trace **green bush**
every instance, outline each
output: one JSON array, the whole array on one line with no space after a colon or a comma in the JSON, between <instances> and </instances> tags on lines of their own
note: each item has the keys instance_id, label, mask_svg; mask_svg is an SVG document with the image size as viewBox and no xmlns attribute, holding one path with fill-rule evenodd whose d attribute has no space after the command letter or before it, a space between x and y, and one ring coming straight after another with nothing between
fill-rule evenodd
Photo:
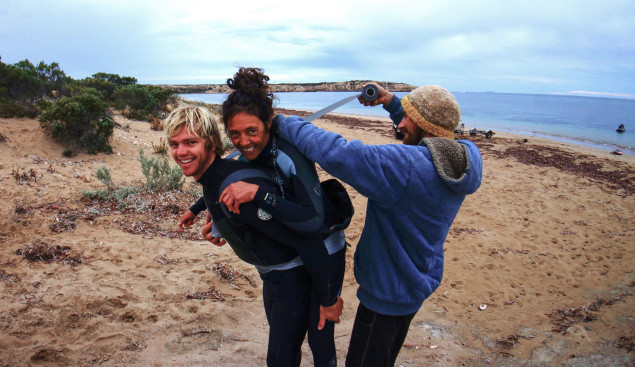
<instances>
[{"instance_id":1,"label":"green bush","mask_svg":"<svg viewBox=\"0 0 635 367\"><path fill-rule=\"evenodd\" d=\"M160 111L164 110L169 102L175 101L175 96L173 92L166 88L154 86L137 85L130 84L118 87L113 94L114 105L118 109L126 111L126 117L138 120L146 120L153 116L158 116Z\"/></svg>"},{"instance_id":2,"label":"green bush","mask_svg":"<svg viewBox=\"0 0 635 367\"><path fill-rule=\"evenodd\" d=\"M82 190L82 195L92 200L97 199L106 200L108 199L110 194L110 190L106 189L103 189L99 190Z\"/></svg>"},{"instance_id":3,"label":"green bush","mask_svg":"<svg viewBox=\"0 0 635 367\"><path fill-rule=\"evenodd\" d=\"M40 111L36 105L37 103L45 98L56 98L68 93L67 85L71 79L64 74L57 63L46 64L42 61L36 66L31 63L28 58L12 65L8 65L0 62L0 116L5 117L35 117Z\"/></svg>"},{"instance_id":4,"label":"green bush","mask_svg":"<svg viewBox=\"0 0 635 367\"><path fill-rule=\"evenodd\" d=\"M40 112L38 108L32 104L27 102L18 102L9 100L6 98L0 98L0 117L8 118L13 117L18 117L35 118Z\"/></svg>"},{"instance_id":5,"label":"green bush","mask_svg":"<svg viewBox=\"0 0 635 367\"><path fill-rule=\"evenodd\" d=\"M133 84L137 84L137 79L133 77L126 76L122 77L117 74L113 74L100 72L92 75L92 79L100 80L105 81L114 85L121 86Z\"/></svg>"},{"instance_id":6,"label":"green bush","mask_svg":"<svg viewBox=\"0 0 635 367\"><path fill-rule=\"evenodd\" d=\"M140 155L138 159L140 161L143 175L146 177L146 188L152 190L164 191L169 190L180 190L185 182L181 169L178 166L170 167L167 157L163 157L160 159L149 158L144 155L143 149L140 149Z\"/></svg>"},{"instance_id":7,"label":"green bush","mask_svg":"<svg viewBox=\"0 0 635 367\"><path fill-rule=\"evenodd\" d=\"M44 111L40 117L41 126L50 132L53 138L70 146L77 146L84 149L90 154L101 152L112 153L112 148L108 142L115 126L114 122L106 113L108 106L101 93L91 88L87 88L81 94L71 97L63 97Z\"/></svg>"},{"instance_id":8,"label":"green bush","mask_svg":"<svg viewBox=\"0 0 635 367\"><path fill-rule=\"evenodd\" d=\"M116 109L122 109L129 108L129 117L138 120L144 120L152 115L153 111L158 110L159 102L149 91L145 86L139 85L126 85L116 89L114 93L114 98Z\"/></svg>"},{"instance_id":9,"label":"green bush","mask_svg":"<svg viewBox=\"0 0 635 367\"><path fill-rule=\"evenodd\" d=\"M97 178L108 187L107 189L95 190L82 190L82 195L92 200L96 199L105 200L112 200L118 203L119 208L122 209L126 206L127 198L137 193L137 189L130 187L126 187L114 190L110 171L107 166L100 166L95 173Z\"/></svg>"},{"instance_id":10,"label":"green bush","mask_svg":"<svg viewBox=\"0 0 635 367\"><path fill-rule=\"evenodd\" d=\"M112 187L112 180L111 176L110 171L107 166L100 166L96 171L96 177L103 183L108 187Z\"/></svg>"},{"instance_id":11,"label":"green bush","mask_svg":"<svg viewBox=\"0 0 635 367\"><path fill-rule=\"evenodd\" d=\"M120 203L125 199L137 193L137 189L133 187L124 187L120 189L118 189L113 191L110 197L119 203ZM121 208L121 203L120 206Z\"/></svg>"}]
</instances>

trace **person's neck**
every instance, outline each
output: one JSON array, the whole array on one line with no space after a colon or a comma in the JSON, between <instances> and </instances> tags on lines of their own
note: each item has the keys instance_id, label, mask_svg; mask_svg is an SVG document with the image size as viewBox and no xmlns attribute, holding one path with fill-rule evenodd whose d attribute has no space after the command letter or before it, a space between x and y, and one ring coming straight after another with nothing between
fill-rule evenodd
<instances>
[{"instance_id":1,"label":"person's neck","mask_svg":"<svg viewBox=\"0 0 635 367\"><path fill-rule=\"evenodd\" d=\"M217 155L214 153L212 153L210 158L208 162L207 161L204 167L204 168L200 174L192 176L196 181L200 180L200 179L209 168L212 164L216 158Z\"/></svg>"}]
</instances>

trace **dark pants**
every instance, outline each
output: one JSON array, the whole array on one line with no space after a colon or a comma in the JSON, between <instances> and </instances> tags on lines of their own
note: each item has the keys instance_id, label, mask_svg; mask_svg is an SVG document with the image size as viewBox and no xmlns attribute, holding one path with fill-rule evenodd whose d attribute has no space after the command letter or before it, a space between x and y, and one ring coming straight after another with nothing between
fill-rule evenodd
<instances>
[{"instance_id":1,"label":"dark pants","mask_svg":"<svg viewBox=\"0 0 635 367\"><path fill-rule=\"evenodd\" d=\"M311 349L314 359L314 367L334 367L337 365L336 352L334 340L334 331L335 323L327 319L323 330L318 330L317 326L319 322L319 301L317 287L313 285L311 296L308 332L308 343ZM332 286L341 291L344 276L346 247L343 249L329 256L329 265L339 270L331 272L331 280Z\"/></svg>"},{"instance_id":2,"label":"dark pants","mask_svg":"<svg viewBox=\"0 0 635 367\"><path fill-rule=\"evenodd\" d=\"M360 303L357 311L350 342L346 362L347 367L367 366L378 367L392 367L405 340L410 324L416 313L410 315L400 316L389 316L380 314L370 310Z\"/></svg>"},{"instance_id":3,"label":"dark pants","mask_svg":"<svg viewBox=\"0 0 635 367\"><path fill-rule=\"evenodd\" d=\"M261 275L263 282L263 298L265 311L270 328L267 357L267 366L276 367L299 366L301 359L301 347L308 330L308 342L314 358L314 365L317 367L336 366L336 354L334 340L334 322L327 321L323 330L317 330L319 319L319 301L317 292L305 267L302 266L282 271L273 271ZM342 262L344 260L344 251L341 251ZM342 278L339 282L341 287Z\"/></svg>"},{"instance_id":4,"label":"dark pants","mask_svg":"<svg viewBox=\"0 0 635 367\"><path fill-rule=\"evenodd\" d=\"M267 367L278 367L299 366L301 358L301 346L307 331L310 298L311 280L305 268L303 266L281 271L272 271L261 275L263 282L263 299L266 316L270 327L267 357Z\"/></svg>"}]
</instances>

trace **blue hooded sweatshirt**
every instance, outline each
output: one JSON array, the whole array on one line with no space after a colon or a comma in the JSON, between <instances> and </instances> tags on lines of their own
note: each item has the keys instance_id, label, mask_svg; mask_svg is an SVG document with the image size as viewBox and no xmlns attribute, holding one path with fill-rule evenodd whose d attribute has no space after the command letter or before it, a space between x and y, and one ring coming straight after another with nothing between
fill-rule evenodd
<instances>
[{"instance_id":1,"label":"blue hooded sweatshirt","mask_svg":"<svg viewBox=\"0 0 635 367\"><path fill-rule=\"evenodd\" d=\"M327 172L343 181L368 198L364 228L355 253L354 273L359 286L357 296L365 307L383 315L406 315L416 313L423 302L439 285L442 279L444 259L443 245L452 223L466 195L475 192L480 185L482 173L482 160L478 149L471 141L455 141L445 138L430 138L415 146L401 144L367 145L357 140L348 141L338 134L325 131L296 116L277 116L276 120L280 136L295 145L302 154L319 164Z\"/></svg>"}]
</instances>

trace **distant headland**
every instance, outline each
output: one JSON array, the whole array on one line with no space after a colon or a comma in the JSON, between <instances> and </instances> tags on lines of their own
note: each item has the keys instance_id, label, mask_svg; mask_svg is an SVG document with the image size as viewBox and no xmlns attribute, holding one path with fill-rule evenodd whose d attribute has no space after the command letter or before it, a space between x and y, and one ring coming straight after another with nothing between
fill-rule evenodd
<instances>
[{"instance_id":1,"label":"distant headland","mask_svg":"<svg viewBox=\"0 0 635 367\"><path fill-rule=\"evenodd\" d=\"M372 81L352 80L354 81L336 82L306 83L291 83L269 84L273 93L280 92L321 92L325 91L332 92L349 92L361 90L361 86ZM178 85L159 85L172 90L178 94L220 93L231 93L230 88L225 84L182 84ZM416 86L404 83L384 82L377 82L383 87L394 92L409 92L416 88Z\"/></svg>"}]
</instances>

